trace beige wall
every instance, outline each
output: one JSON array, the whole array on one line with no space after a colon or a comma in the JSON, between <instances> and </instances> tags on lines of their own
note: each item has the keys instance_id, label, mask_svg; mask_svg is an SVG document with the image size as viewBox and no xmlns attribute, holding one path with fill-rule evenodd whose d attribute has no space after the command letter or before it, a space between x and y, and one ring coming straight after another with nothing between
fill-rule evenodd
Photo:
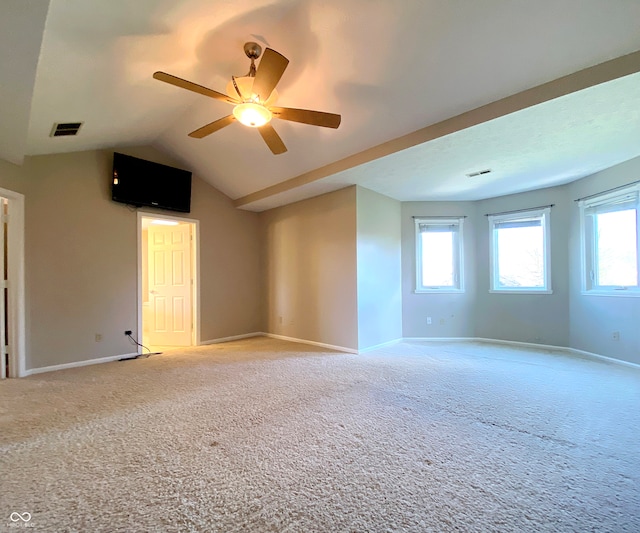
<instances>
[{"instance_id":1,"label":"beige wall","mask_svg":"<svg viewBox=\"0 0 640 533\"><path fill-rule=\"evenodd\" d=\"M27 181L24 177L24 171L23 167L14 164L0 158L0 187L24 194Z\"/></svg>"},{"instance_id":2,"label":"beige wall","mask_svg":"<svg viewBox=\"0 0 640 533\"><path fill-rule=\"evenodd\" d=\"M358 350L370 348L402 337L401 243L401 206L400 202L362 187L357 187L357 301L358 323Z\"/></svg>"},{"instance_id":3,"label":"beige wall","mask_svg":"<svg viewBox=\"0 0 640 533\"><path fill-rule=\"evenodd\" d=\"M402 273L403 337L473 337L475 328L475 306L477 290L476 274L477 268L475 230L479 224L486 224L486 220L478 215L474 202L402 202ZM465 217L463 225L463 272L464 292L439 294L435 293L416 293L416 244L414 216L419 217L439 216L452 217ZM427 316L432 318L431 324L427 324Z\"/></svg>"},{"instance_id":4,"label":"beige wall","mask_svg":"<svg viewBox=\"0 0 640 533\"><path fill-rule=\"evenodd\" d=\"M135 214L110 201L108 194L110 163L107 153L90 151L77 153L26 158L24 165L24 178L28 181L25 193L25 243L27 322L27 369L135 352L123 334L124 329L136 330L136 270L137 260L135 223L131 229L130 219ZM103 335L103 342L95 342L95 333Z\"/></svg>"},{"instance_id":5,"label":"beige wall","mask_svg":"<svg viewBox=\"0 0 640 533\"><path fill-rule=\"evenodd\" d=\"M263 331L262 312L262 271L260 243L261 237L258 214L236 209L230 199L203 181L198 179L193 181L191 213L188 217L200 220L200 264L201 342L236 335Z\"/></svg>"},{"instance_id":6,"label":"beige wall","mask_svg":"<svg viewBox=\"0 0 640 533\"><path fill-rule=\"evenodd\" d=\"M358 345L356 287L356 186L263 212L260 219L263 227L265 264L264 281L266 289L266 330L270 333L357 350Z\"/></svg>"},{"instance_id":7,"label":"beige wall","mask_svg":"<svg viewBox=\"0 0 640 533\"><path fill-rule=\"evenodd\" d=\"M27 335L27 369L130 353L136 351L123 334L127 328L137 333L137 211L110 200L111 151L88 151L75 153L26 158L22 168L0 161L0 186L25 194L25 236ZM192 210L186 217L200 220L201 318L201 337L203 341L261 330L259 227L257 214L235 210L230 200L194 175ZM123 152L164 163L173 163L152 148L122 150ZM95 342L96 332L103 336L102 342Z\"/></svg>"},{"instance_id":8,"label":"beige wall","mask_svg":"<svg viewBox=\"0 0 640 533\"><path fill-rule=\"evenodd\" d=\"M477 202L479 221L476 231L477 254L476 276L478 289L475 312L477 337L569 347L569 297L568 242L570 202L565 185L490 199ZM488 220L485 214L538 207L552 204L549 221L552 294L506 294L490 293L490 233Z\"/></svg>"},{"instance_id":9,"label":"beige wall","mask_svg":"<svg viewBox=\"0 0 640 533\"><path fill-rule=\"evenodd\" d=\"M570 345L574 348L640 364L640 297L595 296L582 293L581 273L582 267L581 232L579 203L574 200L634 182L640 179L640 156L597 173L591 176L567 185L570 208L569 239L569 276ZM618 332L618 339L614 339L613 332Z\"/></svg>"},{"instance_id":10,"label":"beige wall","mask_svg":"<svg viewBox=\"0 0 640 533\"><path fill-rule=\"evenodd\" d=\"M202 341L260 331L357 350L396 338L397 321L403 320L404 337L442 337L477 336L570 346L630 361L638 361L637 299L583 296L579 287L579 223L575 198L634 180L639 158L566 186L477 202L401 203L356 186L258 214L234 209L231 200L194 176L192 212L185 217L200 220ZM25 194L27 369L130 353L134 350L122 333L127 328L137 333L137 268L136 211L110 200L109 179L112 153L106 150L26 158L22 168L0 159L0 187ZM555 203L552 214L553 295L488 295L488 230L484 213L546 204ZM414 295L415 256L412 215L465 215L465 293L461 295ZM395 279L399 224L402 228L402 311L399 307ZM181 165L149 147L121 151L162 163ZM437 317L435 332L428 329L425 316ZM620 342L610 341L613 330L620 331ZM103 342L95 342L95 333L103 334Z\"/></svg>"},{"instance_id":11,"label":"beige wall","mask_svg":"<svg viewBox=\"0 0 640 533\"><path fill-rule=\"evenodd\" d=\"M262 331L262 290L260 240L258 214L237 209L233 205L232 200L202 180L193 177L192 185L191 213L183 214L185 218L200 220L200 251L201 342L242 334ZM121 153L187 169L188 165L178 162L150 147L117 150ZM146 207L144 212L154 212ZM177 212L171 216L183 216Z\"/></svg>"}]
</instances>

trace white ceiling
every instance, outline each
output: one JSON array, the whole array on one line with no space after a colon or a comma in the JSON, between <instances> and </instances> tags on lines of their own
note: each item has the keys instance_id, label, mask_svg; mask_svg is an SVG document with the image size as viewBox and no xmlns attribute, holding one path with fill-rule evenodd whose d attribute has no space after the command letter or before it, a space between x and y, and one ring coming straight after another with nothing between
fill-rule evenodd
<instances>
[{"instance_id":1,"label":"white ceiling","mask_svg":"<svg viewBox=\"0 0 640 533\"><path fill-rule=\"evenodd\" d=\"M0 47L15 52L0 56L0 157L18 163L27 155L152 144L232 198L240 198L409 133L524 90L640 49L640 2L636 0L479 0L135 0L51 0L46 14L47 1L4 0L0 6ZM640 74L633 74L432 140L242 206L259 211L355 183L400 200L472 200L565 183L640 155ZM275 49L291 61L279 85L279 105L340 113L343 118L338 131L274 119L274 125L290 151L274 157L256 131L236 123L202 140L187 137L189 131L230 113L231 106L151 79L154 71L161 70L223 92L231 75L244 75L249 67L241 46L250 39ZM53 122L84 121L80 134L74 138L50 138ZM470 180L464 174L490 167L493 173Z\"/></svg>"}]
</instances>

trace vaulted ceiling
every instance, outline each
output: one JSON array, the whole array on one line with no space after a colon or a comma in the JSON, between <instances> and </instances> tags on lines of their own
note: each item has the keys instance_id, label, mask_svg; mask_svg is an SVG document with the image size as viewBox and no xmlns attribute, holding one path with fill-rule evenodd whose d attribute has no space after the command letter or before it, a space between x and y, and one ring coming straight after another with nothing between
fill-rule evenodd
<instances>
[{"instance_id":1,"label":"vaulted ceiling","mask_svg":"<svg viewBox=\"0 0 640 533\"><path fill-rule=\"evenodd\" d=\"M640 1L628 0L540 0L533 2L506 0L235 0L138 0L131 2L96 0L2 0L0 14L0 158L21 164L23 156L148 144L161 149L247 209L259 211L356 183L400 200L475 200L565 183L640 155ZM250 64L242 49L247 40L276 50L291 60L278 86L278 105L340 113L343 121L337 130L274 119L273 124L289 151L274 157L256 130L235 123L201 140L188 137L190 131L230 113L230 105L153 80L152 73L161 70L222 92L233 75L244 76ZM54 122L84 122L78 137L50 137ZM493 172L470 179L467 174L487 168Z\"/></svg>"}]
</instances>

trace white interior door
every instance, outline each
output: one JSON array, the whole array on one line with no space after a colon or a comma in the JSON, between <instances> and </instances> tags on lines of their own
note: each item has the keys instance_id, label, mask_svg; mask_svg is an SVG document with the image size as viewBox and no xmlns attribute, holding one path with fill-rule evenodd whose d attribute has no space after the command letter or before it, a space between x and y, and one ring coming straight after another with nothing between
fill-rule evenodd
<instances>
[{"instance_id":1,"label":"white interior door","mask_svg":"<svg viewBox=\"0 0 640 533\"><path fill-rule=\"evenodd\" d=\"M149 343L155 346L190 346L192 342L192 287L191 248L191 224L186 223L173 226L160 226L150 225L148 229L148 279L149 301L149 325L148 329Z\"/></svg>"}]
</instances>

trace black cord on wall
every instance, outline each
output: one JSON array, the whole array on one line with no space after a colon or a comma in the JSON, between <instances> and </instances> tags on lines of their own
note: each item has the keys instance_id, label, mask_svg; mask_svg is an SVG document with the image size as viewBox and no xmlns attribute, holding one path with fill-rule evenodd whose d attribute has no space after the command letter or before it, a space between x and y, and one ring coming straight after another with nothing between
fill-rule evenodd
<instances>
[{"instance_id":1,"label":"black cord on wall","mask_svg":"<svg viewBox=\"0 0 640 533\"><path fill-rule=\"evenodd\" d=\"M125 358L120 359L120 361L135 359L142 357L148 358L152 355L159 355L163 352L151 352L149 348L138 342L130 333L126 332L126 336L136 345L142 348L147 350L148 353L145 354L143 353L136 355L138 356Z\"/></svg>"}]
</instances>

